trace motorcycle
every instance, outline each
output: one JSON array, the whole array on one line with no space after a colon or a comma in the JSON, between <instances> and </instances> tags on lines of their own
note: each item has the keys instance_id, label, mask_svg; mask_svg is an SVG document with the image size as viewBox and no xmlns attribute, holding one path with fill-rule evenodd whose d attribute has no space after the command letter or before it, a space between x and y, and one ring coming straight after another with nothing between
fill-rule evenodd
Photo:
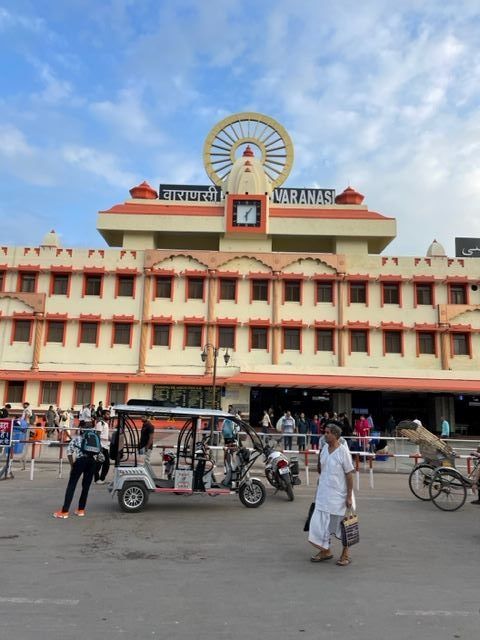
<instances>
[{"instance_id":1,"label":"motorcycle","mask_svg":"<svg viewBox=\"0 0 480 640\"><path fill-rule=\"evenodd\" d=\"M282 490L286 492L289 501L293 501L294 497L293 486L301 484L299 476L299 471L298 458L292 456L290 460L282 453L267 445L264 450L265 460L265 475L268 481L277 491Z\"/></svg>"}]
</instances>

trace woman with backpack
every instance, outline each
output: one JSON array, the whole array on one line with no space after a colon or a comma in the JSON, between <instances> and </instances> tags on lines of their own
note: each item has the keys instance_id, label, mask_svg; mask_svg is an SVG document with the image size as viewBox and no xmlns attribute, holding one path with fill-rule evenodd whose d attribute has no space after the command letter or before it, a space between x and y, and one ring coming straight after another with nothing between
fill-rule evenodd
<instances>
[{"instance_id":1,"label":"woman with backpack","mask_svg":"<svg viewBox=\"0 0 480 640\"><path fill-rule=\"evenodd\" d=\"M77 509L75 510L75 514L80 517L85 516L85 509L89 491L94 475L97 463L97 458L101 452L101 447L100 440L96 432L91 429L85 429L81 434L74 437L69 443L67 447L67 455L71 468L69 479L66 490L63 505L61 509L53 513L53 517L63 519L68 518L70 506L74 496L75 490L79 480L83 475L82 482L82 489Z\"/></svg>"}]
</instances>

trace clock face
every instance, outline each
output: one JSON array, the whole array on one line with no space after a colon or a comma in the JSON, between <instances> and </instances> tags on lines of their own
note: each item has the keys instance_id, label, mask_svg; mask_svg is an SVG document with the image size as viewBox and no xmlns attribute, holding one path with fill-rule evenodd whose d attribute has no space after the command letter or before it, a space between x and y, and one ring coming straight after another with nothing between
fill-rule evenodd
<instances>
[{"instance_id":1,"label":"clock face","mask_svg":"<svg viewBox=\"0 0 480 640\"><path fill-rule=\"evenodd\" d=\"M247 227L260 227L261 221L261 202L257 200L243 200L241 201L237 201L233 203L233 226L240 227L238 226Z\"/></svg>"}]
</instances>

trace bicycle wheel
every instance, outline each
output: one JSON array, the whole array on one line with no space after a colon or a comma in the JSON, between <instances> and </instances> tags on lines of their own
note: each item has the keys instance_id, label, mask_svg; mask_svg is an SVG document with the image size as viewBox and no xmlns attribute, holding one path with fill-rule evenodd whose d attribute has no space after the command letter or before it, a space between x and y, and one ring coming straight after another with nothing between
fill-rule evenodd
<instances>
[{"instance_id":1,"label":"bicycle wheel","mask_svg":"<svg viewBox=\"0 0 480 640\"><path fill-rule=\"evenodd\" d=\"M429 495L435 506L444 511L455 511L462 507L466 500L467 494L467 490L464 479L461 474L453 469L445 468L441 468L436 471L431 480L429 488Z\"/></svg>"},{"instance_id":2,"label":"bicycle wheel","mask_svg":"<svg viewBox=\"0 0 480 640\"><path fill-rule=\"evenodd\" d=\"M431 478L435 471L435 467L427 463L420 463L413 468L408 478L409 487L414 496L423 501L430 501L429 489L431 482Z\"/></svg>"}]
</instances>

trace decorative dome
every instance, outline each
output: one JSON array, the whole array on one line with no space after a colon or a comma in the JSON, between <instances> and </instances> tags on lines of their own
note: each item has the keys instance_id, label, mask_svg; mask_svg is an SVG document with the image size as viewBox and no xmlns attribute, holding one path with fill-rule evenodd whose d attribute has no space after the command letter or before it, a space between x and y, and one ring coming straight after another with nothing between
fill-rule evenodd
<instances>
[{"instance_id":1,"label":"decorative dome","mask_svg":"<svg viewBox=\"0 0 480 640\"><path fill-rule=\"evenodd\" d=\"M335 201L336 204L355 205L361 205L365 197L365 196L360 193L351 187L349 185L342 193L336 196Z\"/></svg>"},{"instance_id":2,"label":"decorative dome","mask_svg":"<svg viewBox=\"0 0 480 640\"><path fill-rule=\"evenodd\" d=\"M60 246L60 242L59 237L53 228L52 230L45 235L42 242L40 246L45 247L52 247L59 248Z\"/></svg>"},{"instance_id":3,"label":"decorative dome","mask_svg":"<svg viewBox=\"0 0 480 640\"><path fill-rule=\"evenodd\" d=\"M437 242L435 238L429 247L426 254L427 257L446 257L446 253L444 247L438 242Z\"/></svg>"},{"instance_id":4,"label":"decorative dome","mask_svg":"<svg viewBox=\"0 0 480 640\"><path fill-rule=\"evenodd\" d=\"M248 144L242 156L235 161L231 170L223 184L223 188L226 193L233 194L270 194L272 191L272 185L264 170L262 163L254 156L254 152Z\"/></svg>"},{"instance_id":5,"label":"decorative dome","mask_svg":"<svg viewBox=\"0 0 480 640\"><path fill-rule=\"evenodd\" d=\"M140 184L131 188L129 192L133 200L134 199L157 199L158 197L157 192L145 181Z\"/></svg>"}]
</instances>

